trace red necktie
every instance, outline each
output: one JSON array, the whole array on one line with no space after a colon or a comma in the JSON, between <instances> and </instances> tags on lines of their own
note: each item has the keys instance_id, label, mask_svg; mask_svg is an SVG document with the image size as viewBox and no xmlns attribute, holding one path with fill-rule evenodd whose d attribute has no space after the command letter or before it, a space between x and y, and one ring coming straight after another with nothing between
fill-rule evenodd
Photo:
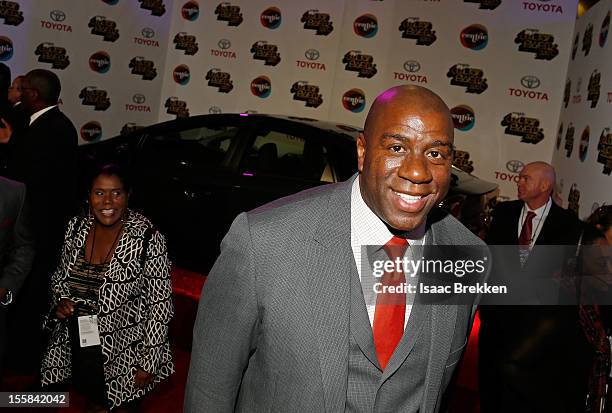
<instances>
[{"instance_id":1,"label":"red necktie","mask_svg":"<svg viewBox=\"0 0 612 413\"><path fill-rule=\"evenodd\" d=\"M378 292L373 325L373 336L378 360L382 369L384 370L394 350L401 339L404 332L404 326L406 306L406 297L405 292L400 293ZM385 251L390 259L395 263L397 258L402 258L408 245L407 239L394 236L384 247ZM382 288L392 286L399 286L405 283L405 277L400 267L400 271L385 272L381 280Z\"/></svg>"},{"instance_id":2,"label":"red necktie","mask_svg":"<svg viewBox=\"0 0 612 413\"><path fill-rule=\"evenodd\" d=\"M532 211L528 211L527 215L522 227L520 235L518 240L518 244L524 246L528 246L531 244L532 236L532 224L533 218L537 215Z\"/></svg>"}]
</instances>

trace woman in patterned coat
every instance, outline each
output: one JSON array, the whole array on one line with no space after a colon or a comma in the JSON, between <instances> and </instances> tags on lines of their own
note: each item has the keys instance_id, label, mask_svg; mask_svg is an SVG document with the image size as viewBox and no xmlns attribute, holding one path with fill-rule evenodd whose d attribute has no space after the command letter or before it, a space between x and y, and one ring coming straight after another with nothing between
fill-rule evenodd
<instances>
[{"instance_id":1,"label":"woman in patterned coat","mask_svg":"<svg viewBox=\"0 0 612 413\"><path fill-rule=\"evenodd\" d=\"M51 331L50 341L43 358L41 376L43 386L63 382L72 382L86 395L90 403L89 411L103 411L130 408L156 384L173 373L174 367L168 340L169 324L173 314L170 268L164 236L155 229L147 218L127 208L129 190L125 178L118 167L109 164L100 169L91 182L89 198L90 215L86 217L79 216L72 219L67 227L60 263L51 281L52 308L46 324Z\"/></svg>"}]
</instances>

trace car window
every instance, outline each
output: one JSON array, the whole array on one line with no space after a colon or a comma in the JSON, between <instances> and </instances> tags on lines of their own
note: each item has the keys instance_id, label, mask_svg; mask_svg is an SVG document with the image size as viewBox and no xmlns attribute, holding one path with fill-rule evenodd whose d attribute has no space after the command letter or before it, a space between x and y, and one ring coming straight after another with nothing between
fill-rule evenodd
<instances>
[{"instance_id":1,"label":"car window","mask_svg":"<svg viewBox=\"0 0 612 413\"><path fill-rule=\"evenodd\" d=\"M241 169L260 175L270 175L316 181L327 181L331 179L327 159L327 150L323 145L314 140L304 138L278 131L268 131L257 135L251 147L246 153L241 164Z\"/></svg>"},{"instance_id":2,"label":"car window","mask_svg":"<svg viewBox=\"0 0 612 413\"><path fill-rule=\"evenodd\" d=\"M169 160L175 160L180 162L198 166L213 167L222 164L230 148L237 138L239 128L235 126L208 126L176 131L167 132L162 134L150 136L143 146L143 152L151 157L155 154Z\"/></svg>"}]
</instances>

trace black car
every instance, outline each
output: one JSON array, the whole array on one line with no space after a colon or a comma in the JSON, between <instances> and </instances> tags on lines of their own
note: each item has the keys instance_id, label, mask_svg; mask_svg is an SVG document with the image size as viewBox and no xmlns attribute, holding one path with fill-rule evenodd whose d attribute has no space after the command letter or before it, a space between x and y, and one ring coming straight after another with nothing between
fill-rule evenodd
<instances>
[{"instance_id":1,"label":"black car","mask_svg":"<svg viewBox=\"0 0 612 413\"><path fill-rule=\"evenodd\" d=\"M346 180L357 171L355 140L361 130L350 126L304 118L255 114L217 114L197 116L162 123L134 131L126 135L81 147L81 170L85 171L96 162L115 162L125 167L131 172L133 188L129 206L143 212L167 235L170 253L175 265L206 274L219 253L219 243L237 214L254 208L272 200L318 185ZM453 167L452 189L448 197L480 196L496 189L497 185L483 181Z\"/></svg>"}]
</instances>

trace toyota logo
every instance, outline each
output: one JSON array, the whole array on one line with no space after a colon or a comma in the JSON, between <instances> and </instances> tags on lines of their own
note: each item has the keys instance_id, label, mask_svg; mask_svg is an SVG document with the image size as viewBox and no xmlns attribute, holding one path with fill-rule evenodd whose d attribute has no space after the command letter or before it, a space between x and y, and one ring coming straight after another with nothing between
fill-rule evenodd
<instances>
[{"instance_id":1,"label":"toyota logo","mask_svg":"<svg viewBox=\"0 0 612 413\"><path fill-rule=\"evenodd\" d=\"M231 46L231 42L227 39L222 39L218 41L218 46L221 50L225 50L230 48Z\"/></svg>"},{"instance_id":2,"label":"toyota logo","mask_svg":"<svg viewBox=\"0 0 612 413\"><path fill-rule=\"evenodd\" d=\"M64 21L66 19L66 15L63 11L59 10L52 10L50 13L50 17L53 21L60 22Z\"/></svg>"},{"instance_id":3,"label":"toyota logo","mask_svg":"<svg viewBox=\"0 0 612 413\"><path fill-rule=\"evenodd\" d=\"M307 59L312 61L317 60L319 59L320 55L319 51L315 49L309 49L305 51L305 54L304 54Z\"/></svg>"},{"instance_id":4,"label":"toyota logo","mask_svg":"<svg viewBox=\"0 0 612 413\"><path fill-rule=\"evenodd\" d=\"M155 35L155 31L151 28L150 27L146 27L141 30L141 33L144 38L151 38Z\"/></svg>"},{"instance_id":5,"label":"toyota logo","mask_svg":"<svg viewBox=\"0 0 612 413\"><path fill-rule=\"evenodd\" d=\"M404 62L403 66L405 71L411 73L418 72L421 68L421 66L419 62L413 60L409 60L409 61Z\"/></svg>"},{"instance_id":6,"label":"toyota logo","mask_svg":"<svg viewBox=\"0 0 612 413\"><path fill-rule=\"evenodd\" d=\"M511 160L506 163L506 166L507 170L513 173L518 173L523 169L524 165L524 163L519 160Z\"/></svg>"},{"instance_id":7,"label":"toyota logo","mask_svg":"<svg viewBox=\"0 0 612 413\"><path fill-rule=\"evenodd\" d=\"M138 104L142 104L144 103L146 99L144 95L142 94L134 94L132 99L133 103Z\"/></svg>"},{"instance_id":8,"label":"toyota logo","mask_svg":"<svg viewBox=\"0 0 612 413\"><path fill-rule=\"evenodd\" d=\"M211 106L209 109L209 114L221 114L222 112L221 108L220 108L217 106Z\"/></svg>"},{"instance_id":9,"label":"toyota logo","mask_svg":"<svg viewBox=\"0 0 612 413\"><path fill-rule=\"evenodd\" d=\"M521 83L525 88L532 89L538 88L540 85L540 79L535 76L529 75L521 78Z\"/></svg>"}]
</instances>

